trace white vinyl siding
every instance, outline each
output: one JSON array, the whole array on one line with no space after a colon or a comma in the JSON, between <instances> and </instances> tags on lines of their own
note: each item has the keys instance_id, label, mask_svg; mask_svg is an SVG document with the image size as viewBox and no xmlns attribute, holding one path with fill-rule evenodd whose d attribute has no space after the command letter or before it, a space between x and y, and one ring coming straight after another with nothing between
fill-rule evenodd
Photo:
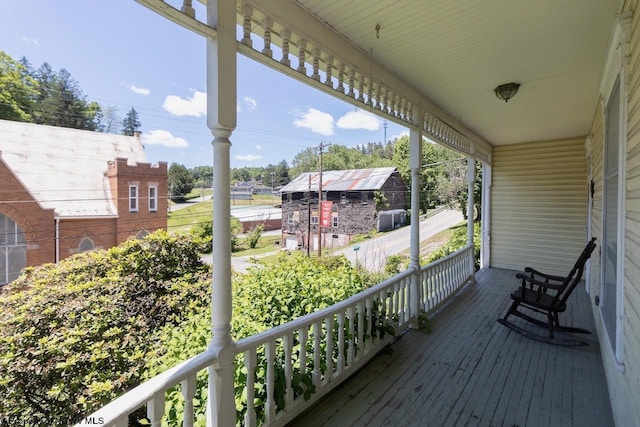
<instances>
[{"instance_id":1,"label":"white vinyl siding","mask_svg":"<svg viewBox=\"0 0 640 427\"><path fill-rule=\"evenodd\" d=\"M492 267L520 270L528 266L553 274L567 275L586 243L587 173L584 139L541 142L494 147L492 158L493 175L491 204L492 208L491 227L491 263Z\"/></svg>"},{"instance_id":2,"label":"white vinyl siding","mask_svg":"<svg viewBox=\"0 0 640 427\"><path fill-rule=\"evenodd\" d=\"M621 166L626 174L624 194L626 204L624 214L625 227L624 246L624 297L623 301L624 358L624 371L605 361L611 399L616 425L640 425L640 408L638 404L638 396L640 396L640 365L640 17L640 11L637 0L625 1L625 12L633 11L630 32L631 36L629 65L625 67L626 75L624 87L626 91L626 164Z\"/></svg>"}]
</instances>

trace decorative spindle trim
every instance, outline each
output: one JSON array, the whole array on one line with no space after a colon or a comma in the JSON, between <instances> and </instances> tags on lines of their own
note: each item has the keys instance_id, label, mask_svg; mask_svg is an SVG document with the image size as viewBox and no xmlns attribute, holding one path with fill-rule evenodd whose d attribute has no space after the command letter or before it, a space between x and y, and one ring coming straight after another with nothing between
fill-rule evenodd
<instances>
[{"instance_id":1,"label":"decorative spindle trim","mask_svg":"<svg viewBox=\"0 0 640 427\"><path fill-rule=\"evenodd\" d=\"M243 21L243 37L241 41L246 46L252 47L251 33L252 27L251 23L252 7L246 4L242 7Z\"/></svg>"},{"instance_id":2,"label":"decorative spindle trim","mask_svg":"<svg viewBox=\"0 0 640 427\"><path fill-rule=\"evenodd\" d=\"M362 77L358 80L358 96L357 100L363 103L365 102L364 93L364 76L360 76Z\"/></svg>"},{"instance_id":3,"label":"decorative spindle trim","mask_svg":"<svg viewBox=\"0 0 640 427\"><path fill-rule=\"evenodd\" d=\"M298 39L298 64L297 71L307 76L307 72L305 64L306 53L305 48L306 50L306 40L302 39Z\"/></svg>"},{"instance_id":4,"label":"decorative spindle trim","mask_svg":"<svg viewBox=\"0 0 640 427\"><path fill-rule=\"evenodd\" d=\"M326 78L324 84L329 87L333 88L332 72L333 64L333 57L329 56L326 60L326 65L325 70Z\"/></svg>"},{"instance_id":5,"label":"decorative spindle trim","mask_svg":"<svg viewBox=\"0 0 640 427\"><path fill-rule=\"evenodd\" d=\"M263 36L264 43L264 47L262 53L270 58L274 57L273 56L273 52L271 48L271 32L273 25L273 21L269 18L264 18L262 24L264 28L264 38Z\"/></svg>"},{"instance_id":6,"label":"decorative spindle trim","mask_svg":"<svg viewBox=\"0 0 640 427\"><path fill-rule=\"evenodd\" d=\"M284 30L281 35L283 40L282 53L282 58L280 62L284 65L290 68L291 64L289 57L290 45L290 38L291 34L289 30Z\"/></svg>"},{"instance_id":7,"label":"decorative spindle trim","mask_svg":"<svg viewBox=\"0 0 640 427\"><path fill-rule=\"evenodd\" d=\"M192 0L183 0L183 5L181 8L181 12L182 12L189 17L195 19L195 10L192 6Z\"/></svg>"},{"instance_id":8,"label":"decorative spindle trim","mask_svg":"<svg viewBox=\"0 0 640 427\"><path fill-rule=\"evenodd\" d=\"M340 62L338 69L339 70L338 77L338 84L336 88L336 90L342 93L346 92L345 91L344 84L344 63Z\"/></svg>"},{"instance_id":9,"label":"decorative spindle trim","mask_svg":"<svg viewBox=\"0 0 640 427\"><path fill-rule=\"evenodd\" d=\"M355 98L354 85L354 72L352 69L349 73L348 86L348 96Z\"/></svg>"},{"instance_id":10,"label":"decorative spindle trim","mask_svg":"<svg viewBox=\"0 0 640 427\"><path fill-rule=\"evenodd\" d=\"M312 65L313 69L312 78L317 81L321 80L319 72L319 65L320 49L316 48L315 48L313 52L313 61Z\"/></svg>"}]
</instances>

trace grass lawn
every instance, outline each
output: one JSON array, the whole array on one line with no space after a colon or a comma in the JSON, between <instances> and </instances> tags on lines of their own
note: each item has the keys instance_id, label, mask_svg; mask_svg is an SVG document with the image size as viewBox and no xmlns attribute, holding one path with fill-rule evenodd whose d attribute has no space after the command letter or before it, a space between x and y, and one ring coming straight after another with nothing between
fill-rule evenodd
<instances>
[{"instance_id":1,"label":"grass lawn","mask_svg":"<svg viewBox=\"0 0 640 427\"><path fill-rule=\"evenodd\" d=\"M196 203L188 207L168 213L168 220L167 224L169 232L185 231L189 229L194 225L212 220L212 203L210 199L205 201ZM254 195L252 200L231 200L232 206L267 205L275 205L281 202L281 198L268 195ZM196 197L200 197L199 193Z\"/></svg>"}]
</instances>

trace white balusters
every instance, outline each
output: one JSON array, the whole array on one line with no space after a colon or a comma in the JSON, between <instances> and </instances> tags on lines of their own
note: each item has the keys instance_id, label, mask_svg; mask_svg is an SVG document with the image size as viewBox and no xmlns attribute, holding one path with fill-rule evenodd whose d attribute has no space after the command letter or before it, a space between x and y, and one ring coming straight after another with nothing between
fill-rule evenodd
<instances>
[{"instance_id":1,"label":"white balusters","mask_svg":"<svg viewBox=\"0 0 640 427\"><path fill-rule=\"evenodd\" d=\"M147 417L149 418L151 427L161 427L162 418L164 414L165 394L163 390L162 392L156 393L153 397L147 404Z\"/></svg>"},{"instance_id":2,"label":"white balusters","mask_svg":"<svg viewBox=\"0 0 640 427\"><path fill-rule=\"evenodd\" d=\"M312 380L313 384L317 389L320 385L321 371L320 373L321 351L321 325L319 321L315 321L313 325L314 345L313 344L314 356L314 364L312 376Z\"/></svg>"},{"instance_id":3,"label":"white balusters","mask_svg":"<svg viewBox=\"0 0 640 427\"><path fill-rule=\"evenodd\" d=\"M252 29L251 21L252 7L247 4L242 5L243 23L243 38L240 40L243 44L249 47L252 47L251 31Z\"/></svg>"},{"instance_id":4,"label":"white balusters","mask_svg":"<svg viewBox=\"0 0 640 427\"><path fill-rule=\"evenodd\" d=\"M348 96L352 98L355 98L354 85L354 70L350 70L349 72L348 85Z\"/></svg>"},{"instance_id":5,"label":"white balusters","mask_svg":"<svg viewBox=\"0 0 640 427\"><path fill-rule=\"evenodd\" d=\"M265 422L268 426L275 420L276 408L274 394L275 376L274 367L275 349L276 341L270 341L265 344L266 370L266 386L267 396L265 404Z\"/></svg>"},{"instance_id":6,"label":"white balusters","mask_svg":"<svg viewBox=\"0 0 640 427\"><path fill-rule=\"evenodd\" d=\"M247 372L246 383L245 387L247 400L247 408L244 419L246 426L255 426L256 424L255 398L255 375L256 363L257 359L255 346L244 352L244 360L245 368Z\"/></svg>"},{"instance_id":7,"label":"white balusters","mask_svg":"<svg viewBox=\"0 0 640 427\"><path fill-rule=\"evenodd\" d=\"M341 374L345 367L345 315L342 311L337 314L338 332L338 348L337 361L336 374Z\"/></svg>"},{"instance_id":8,"label":"white balusters","mask_svg":"<svg viewBox=\"0 0 640 427\"><path fill-rule=\"evenodd\" d=\"M332 380L334 368L333 357L333 315L332 315L325 318L326 338L326 351L325 355L326 359L326 364L325 381L328 382Z\"/></svg>"},{"instance_id":9,"label":"white balusters","mask_svg":"<svg viewBox=\"0 0 640 427\"><path fill-rule=\"evenodd\" d=\"M292 334L286 334L283 338L283 346L285 358L284 363L284 371L285 393L285 408L290 407L293 401L293 391L291 386L292 372L293 374L292 365L293 337Z\"/></svg>"},{"instance_id":10,"label":"white balusters","mask_svg":"<svg viewBox=\"0 0 640 427\"><path fill-rule=\"evenodd\" d=\"M332 71L333 65L333 57L329 55L326 59L325 64L325 70L326 78L324 84L329 87L333 89Z\"/></svg>"},{"instance_id":11,"label":"white balusters","mask_svg":"<svg viewBox=\"0 0 640 427\"><path fill-rule=\"evenodd\" d=\"M265 17L262 23L264 30L264 38L263 36L264 43L264 47L262 51L263 54L270 58L274 57L273 56L273 52L271 48L271 32L273 24L272 18Z\"/></svg>"},{"instance_id":12,"label":"white balusters","mask_svg":"<svg viewBox=\"0 0 640 427\"><path fill-rule=\"evenodd\" d=\"M338 66L338 83L336 89L338 91L341 93L345 93L344 82L344 78L345 68L344 63L340 62Z\"/></svg>"},{"instance_id":13,"label":"white balusters","mask_svg":"<svg viewBox=\"0 0 640 427\"><path fill-rule=\"evenodd\" d=\"M192 0L183 0L183 6L180 8L183 13L191 18L195 18L195 10L192 6Z\"/></svg>"},{"instance_id":14,"label":"white balusters","mask_svg":"<svg viewBox=\"0 0 640 427\"><path fill-rule=\"evenodd\" d=\"M299 39L298 42L298 64L297 71L305 75L307 74L306 65L305 67L306 49L306 40L304 39Z\"/></svg>"},{"instance_id":15,"label":"white balusters","mask_svg":"<svg viewBox=\"0 0 640 427\"><path fill-rule=\"evenodd\" d=\"M186 427L193 427L194 423L194 408L193 401L196 391L197 383L197 379L195 374L190 376L186 379L182 381L181 386L181 390L184 401L183 426Z\"/></svg>"},{"instance_id":16,"label":"white balusters","mask_svg":"<svg viewBox=\"0 0 640 427\"><path fill-rule=\"evenodd\" d=\"M320 54L320 49L316 48L313 49L312 69L312 73L311 77L315 80L320 82L319 65Z\"/></svg>"},{"instance_id":17,"label":"white balusters","mask_svg":"<svg viewBox=\"0 0 640 427\"><path fill-rule=\"evenodd\" d=\"M289 30L284 29L281 35L282 37L282 58L280 62L284 65L290 68L291 64L289 57L290 43L290 38L291 34Z\"/></svg>"}]
</instances>

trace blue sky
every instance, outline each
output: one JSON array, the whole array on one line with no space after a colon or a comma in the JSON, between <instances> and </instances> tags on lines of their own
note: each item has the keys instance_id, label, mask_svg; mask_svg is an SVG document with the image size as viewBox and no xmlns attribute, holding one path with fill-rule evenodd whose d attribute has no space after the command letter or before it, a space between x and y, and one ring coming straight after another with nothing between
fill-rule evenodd
<instances>
[{"instance_id":1,"label":"blue sky","mask_svg":"<svg viewBox=\"0 0 640 427\"><path fill-rule=\"evenodd\" d=\"M212 164L211 134L206 125L206 44L204 38L171 22L131 0L21 0L4 2L0 22L0 48L17 60L25 56L35 68L47 61L56 71L66 68L78 82L87 98L104 106L115 106L121 118L133 107L137 110L142 126L143 138L149 161L177 162L189 167ZM315 147L321 142L351 146L384 140L383 120L267 68L238 54L238 127L232 136L231 167L264 166L286 160L290 166L295 154L308 147ZM389 121L386 132L388 141L408 131L403 127ZM200 17L203 13L202 6L194 2Z\"/></svg>"}]
</instances>

